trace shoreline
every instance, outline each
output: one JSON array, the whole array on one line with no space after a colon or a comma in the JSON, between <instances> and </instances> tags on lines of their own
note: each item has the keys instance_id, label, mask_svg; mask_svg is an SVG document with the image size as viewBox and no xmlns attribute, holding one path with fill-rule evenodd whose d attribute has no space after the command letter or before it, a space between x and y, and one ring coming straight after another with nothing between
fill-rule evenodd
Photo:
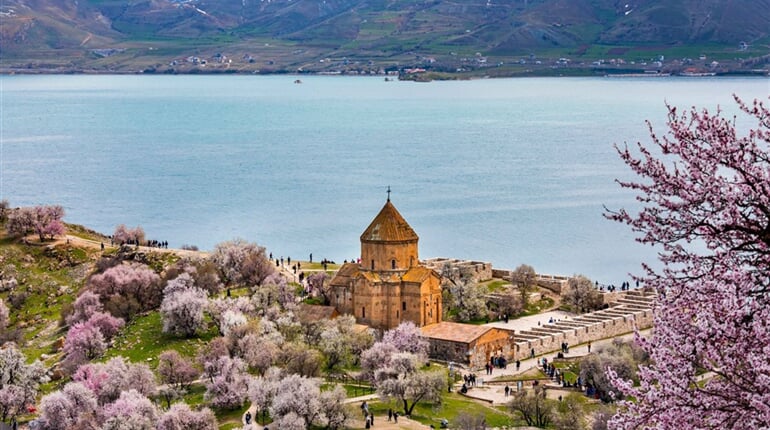
<instances>
[{"instance_id":1,"label":"shoreline","mask_svg":"<svg viewBox=\"0 0 770 430\"><path fill-rule=\"evenodd\" d=\"M198 69L151 72L144 70L110 70L106 71L91 69L46 69L0 68L0 76L70 75L81 76L95 75L108 76L140 75L155 76L163 75L172 76L223 76L227 75L242 76L283 76L296 77L309 76L342 77L387 78L393 80L421 82L461 80L520 78L574 78L578 77L659 79L664 78L734 78L738 77L759 78L770 78L770 69L735 70L694 74L683 72L670 72L646 73L642 70L634 71L613 71L609 69L568 68L564 69L554 68L535 70L525 70L518 73L501 73L493 69L478 70L470 72L435 72L427 71L422 73L408 74L366 73L331 73L323 71L316 72L239 70L202 70ZM481 73L486 71L499 73Z\"/></svg>"}]
</instances>

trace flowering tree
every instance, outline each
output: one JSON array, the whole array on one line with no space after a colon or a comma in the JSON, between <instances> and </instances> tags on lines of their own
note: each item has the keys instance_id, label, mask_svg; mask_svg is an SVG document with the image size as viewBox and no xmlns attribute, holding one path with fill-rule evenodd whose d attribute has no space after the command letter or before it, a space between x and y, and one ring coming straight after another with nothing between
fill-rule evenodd
<instances>
[{"instance_id":1,"label":"flowering tree","mask_svg":"<svg viewBox=\"0 0 770 430\"><path fill-rule=\"evenodd\" d=\"M130 389L131 390L121 392L119 398L112 403L105 405L102 409L101 413L104 423L101 428L104 430L154 430L158 417L158 410L148 398L136 390Z\"/></svg>"},{"instance_id":2,"label":"flowering tree","mask_svg":"<svg viewBox=\"0 0 770 430\"><path fill-rule=\"evenodd\" d=\"M25 412L26 406L34 404L40 383L44 381L45 371L39 362L27 366L24 356L13 343L0 348L0 422L11 422L19 415Z\"/></svg>"},{"instance_id":3,"label":"flowering tree","mask_svg":"<svg viewBox=\"0 0 770 430\"><path fill-rule=\"evenodd\" d=\"M333 390L327 390L320 393L320 405L323 416L323 421L327 429L336 430L344 427L350 417L349 409L346 406L345 402L347 395L343 387L337 384Z\"/></svg>"},{"instance_id":4,"label":"flowering tree","mask_svg":"<svg viewBox=\"0 0 770 430\"><path fill-rule=\"evenodd\" d=\"M438 401L446 386L446 375L441 371L419 371L421 357L407 352L400 352L392 356L389 365L378 369L375 373L375 382L378 394L383 398L396 400L401 402L403 406L403 413L410 416L414 408L420 401Z\"/></svg>"},{"instance_id":5,"label":"flowering tree","mask_svg":"<svg viewBox=\"0 0 770 430\"><path fill-rule=\"evenodd\" d=\"M321 271L309 275L307 279L308 291L311 296L317 297L321 297L324 305L328 305L330 301L331 288L326 281L328 277L326 273Z\"/></svg>"},{"instance_id":6,"label":"flowering tree","mask_svg":"<svg viewBox=\"0 0 770 430\"><path fill-rule=\"evenodd\" d=\"M66 323L71 326L79 322L83 322L89 319L91 315L97 312L101 312L103 310L103 306L100 300L100 296L90 291L86 290L81 293L73 304L72 312L65 318Z\"/></svg>"},{"instance_id":7,"label":"flowering tree","mask_svg":"<svg viewBox=\"0 0 770 430\"><path fill-rule=\"evenodd\" d=\"M271 367L265 371L263 375L253 379L249 386L248 394L252 404L257 408L257 413L261 413L264 420L268 409L272 404L279 387L281 379L281 370L276 367Z\"/></svg>"},{"instance_id":8,"label":"flowering tree","mask_svg":"<svg viewBox=\"0 0 770 430\"><path fill-rule=\"evenodd\" d=\"M113 234L113 239L114 243L119 244L131 243L136 244L141 243L145 238L145 233L141 226L138 226L134 228L128 228L123 224L119 224L116 228Z\"/></svg>"},{"instance_id":9,"label":"flowering tree","mask_svg":"<svg viewBox=\"0 0 770 430\"><path fill-rule=\"evenodd\" d=\"M115 401L123 391L134 390L144 396L153 396L156 391L156 383L154 375L147 365L140 363L127 363L123 357L116 357L104 363L89 363L80 367L73 376L73 381L81 383L95 394L100 405L106 404Z\"/></svg>"},{"instance_id":10,"label":"flowering tree","mask_svg":"<svg viewBox=\"0 0 770 430\"><path fill-rule=\"evenodd\" d=\"M283 375L280 369L274 367L267 370L264 376L253 379L249 388L249 396L252 402L263 415L268 409L278 428L282 429L302 425L302 430L311 425L325 424L327 428L334 429L339 428L344 425L348 418L348 412L344 402L346 395L343 387L337 386L332 390L321 393L320 386L320 380L293 374Z\"/></svg>"},{"instance_id":11,"label":"flowering tree","mask_svg":"<svg viewBox=\"0 0 770 430\"><path fill-rule=\"evenodd\" d=\"M412 321L405 321L400 324L396 328L386 331L381 342L393 345L398 351L411 353L422 356L427 357L428 347L428 342L422 336L419 328Z\"/></svg>"},{"instance_id":12,"label":"flowering tree","mask_svg":"<svg viewBox=\"0 0 770 430\"><path fill-rule=\"evenodd\" d=\"M224 298L216 298L209 301L208 306L208 312L216 326L221 329L223 325L224 316L228 311L238 313L245 315L253 315L254 311L254 306L251 300L247 297L241 296L242 297L232 298L228 297Z\"/></svg>"},{"instance_id":13,"label":"flowering tree","mask_svg":"<svg viewBox=\"0 0 770 430\"><path fill-rule=\"evenodd\" d=\"M24 235L30 232L37 233L41 242L47 237L52 238L65 232L65 228L62 219L64 215L64 209L58 205L52 206L40 206L20 208L12 212L9 217L7 227L9 233L13 235Z\"/></svg>"},{"instance_id":14,"label":"flowering tree","mask_svg":"<svg viewBox=\"0 0 770 430\"><path fill-rule=\"evenodd\" d=\"M293 413L302 418L307 425L314 423L322 414L320 399L320 381L317 379L304 377L294 374L290 374L283 377L280 382L271 406L269 407L270 415L277 418L285 417L290 414Z\"/></svg>"},{"instance_id":15,"label":"flowering tree","mask_svg":"<svg viewBox=\"0 0 770 430\"><path fill-rule=\"evenodd\" d=\"M83 322L75 324L68 332L64 343L63 350L65 358L62 364L65 370L70 373L74 372L78 367L92 359L99 357L105 352L107 345L106 341L99 328L94 325Z\"/></svg>"},{"instance_id":16,"label":"flowering tree","mask_svg":"<svg viewBox=\"0 0 770 430\"><path fill-rule=\"evenodd\" d=\"M457 319L461 321L469 321L482 318L488 315L485 298L486 289L476 283L465 280L461 280L456 282L448 284L445 290L450 299L448 308L456 311Z\"/></svg>"},{"instance_id":17,"label":"flowering tree","mask_svg":"<svg viewBox=\"0 0 770 430\"><path fill-rule=\"evenodd\" d=\"M92 276L88 282L92 291L100 296L107 310L113 315L129 320L135 315L140 312L157 308L161 304L162 290L159 276L152 270L146 266L137 264L123 264L106 269L103 273Z\"/></svg>"},{"instance_id":18,"label":"flowering tree","mask_svg":"<svg viewBox=\"0 0 770 430\"><path fill-rule=\"evenodd\" d=\"M181 356L176 350L167 350L160 354L157 370L161 383L174 386L182 390L187 389L200 374L190 361Z\"/></svg>"},{"instance_id":19,"label":"flowering tree","mask_svg":"<svg viewBox=\"0 0 770 430\"><path fill-rule=\"evenodd\" d=\"M681 114L669 106L667 135L659 136L650 127L653 149L638 143L638 156L626 147L619 149L621 158L643 180L639 182L620 182L621 186L636 191L643 208L635 214L625 210L607 213L609 218L628 224L638 235L637 241L657 246L662 270L645 265L644 283L658 293L654 309L654 331L648 340L638 339L655 364L639 369L640 385L636 387L618 377L614 381L623 392L636 398L637 402L623 402L621 411L611 422L612 428L770 428L770 353L766 336L770 331L770 188L770 109L761 102L746 104L735 98L740 108L754 126L741 136L736 128L737 119L694 109ZM698 378L705 371L705 380Z\"/></svg>"},{"instance_id":20,"label":"flowering tree","mask_svg":"<svg viewBox=\"0 0 770 430\"><path fill-rule=\"evenodd\" d=\"M76 323L69 329L64 345L63 350L66 356L62 363L64 367L68 372L72 373L81 365L88 361L101 356L105 351L109 341L124 325L124 321L102 312L97 312L92 314L88 320Z\"/></svg>"},{"instance_id":21,"label":"flowering tree","mask_svg":"<svg viewBox=\"0 0 770 430\"><path fill-rule=\"evenodd\" d=\"M206 383L206 388L205 399L211 403L214 407L228 409L234 409L242 406L247 397L248 386L251 378L247 371L247 366L243 360L239 358L231 358L228 356L222 356L218 358L215 366L218 372Z\"/></svg>"},{"instance_id":22,"label":"flowering tree","mask_svg":"<svg viewBox=\"0 0 770 430\"><path fill-rule=\"evenodd\" d=\"M220 243L216 246L210 258L219 268L226 285L241 285L252 286L261 285L263 280L275 271L274 267L267 257L265 248L241 239Z\"/></svg>"},{"instance_id":23,"label":"flowering tree","mask_svg":"<svg viewBox=\"0 0 770 430\"><path fill-rule=\"evenodd\" d=\"M92 391L79 383L75 382L66 384L62 390L51 393L42 398L40 405L41 413L40 417L43 430L68 430L74 428L96 428L98 405L96 397Z\"/></svg>"},{"instance_id":24,"label":"flowering tree","mask_svg":"<svg viewBox=\"0 0 770 430\"><path fill-rule=\"evenodd\" d=\"M578 275L570 277L567 284L566 291L562 292L562 301L566 304L571 307L573 311L580 313L588 312L599 309L603 303L602 296L592 281L588 278L582 275Z\"/></svg>"},{"instance_id":25,"label":"flowering tree","mask_svg":"<svg viewBox=\"0 0 770 430\"><path fill-rule=\"evenodd\" d=\"M597 347L594 353L583 358L580 362L580 376L585 385L590 385L602 400L606 402L623 397L623 393L614 386L609 379L607 369L611 369L615 376L628 380L636 379L636 370L639 364L649 364L649 358L645 352L633 344L620 341L616 339L611 345Z\"/></svg>"},{"instance_id":26,"label":"flowering tree","mask_svg":"<svg viewBox=\"0 0 770 430\"><path fill-rule=\"evenodd\" d=\"M159 419L156 426L156 430L215 430L218 428L216 418L213 412L208 408L204 408L198 411L193 411L186 403L174 403Z\"/></svg>"},{"instance_id":27,"label":"flowering tree","mask_svg":"<svg viewBox=\"0 0 770 430\"><path fill-rule=\"evenodd\" d=\"M248 333L237 340L237 349L241 352L240 354L249 367L255 370L260 374L264 374L267 369L272 366L279 353L279 348L277 344L267 337L260 336L255 333Z\"/></svg>"},{"instance_id":28,"label":"flowering tree","mask_svg":"<svg viewBox=\"0 0 770 430\"><path fill-rule=\"evenodd\" d=\"M208 303L207 292L201 289L193 287L180 287L176 284L170 282L165 291L165 296L162 301L160 311L163 322L163 332L185 337L190 337L200 330L205 329L204 311ZM169 287L174 288L169 293Z\"/></svg>"}]
</instances>

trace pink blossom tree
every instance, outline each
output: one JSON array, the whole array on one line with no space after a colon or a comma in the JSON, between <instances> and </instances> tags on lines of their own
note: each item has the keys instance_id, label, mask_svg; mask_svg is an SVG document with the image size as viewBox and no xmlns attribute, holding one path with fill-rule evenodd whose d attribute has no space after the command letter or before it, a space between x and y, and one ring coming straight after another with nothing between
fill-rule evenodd
<instances>
[{"instance_id":1,"label":"pink blossom tree","mask_svg":"<svg viewBox=\"0 0 770 430\"><path fill-rule=\"evenodd\" d=\"M100 296L107 310L115 316L129 320L139 312L155 309L160 305L162 297L162 289L159 276L147 266L138 264L122 264L110 268L99 274L92 276L87 283L92 291Z\"/></svg>"},{"instance_id":2,"label":"pink blossom tree","mask_svg":"<svg viewBox=\"0 0 770 430\"><path fill-rule=\"evenodd\" d=\"M71 373L75 371L78 367L88 361L101 356L105 351L111 338L124 326L123 320L101 312L95 312L87 321L75 323L69 330L66 337L63 349L66 358L62 362L64 369Z\"/></svg>"},{"instance_id":3,"label":"pink blossom tree","mask_svg":"<svg viewBox=\"0 0 770 430\"><path fill-rule=\"evenodd\" d=\"M10 214L7 226L9 233L13 235L24 235L30 232L37 233L41 242L47 237L52 238L65 232L65 228L62 219L64 216L64 210L62 206L55 205L49 206L38 206L21 208L14 211Z\"/></svg>"},{"instance_id":4,"label":"pink blossom tree","mask_svg":"<svg viewBox=\"0 0 770 430\"><path fill-rule=\"evenodd\" d=\"M254 286L261 285L263 280L276 270L267 257L265 248L253 243L249 243L242 239L234 239L236 240L221 243L216 246L210 258L219 268L226 285L235 285Z\"/></svg>"},{"instance_id":5,"label":"pink blossom tree","mask_svg":"<svg viewBox=\"0 0 770 430\"><path fill-rule=\"evenodd\" d=\"M63 368L69 373L73 372L80 366L93 359L101 356L105 351L107 347L106 341L99 328L94 325L85 322L78 323L71 327L64 342L63 350L65 357L62 363Z\"/></svg>"},{"instance_id":6,"label":"pink blossom tree","mask_svg":"<svg viewBox=\"0 0 770 430\"><path fill-rule=\"evenodd\" d=\"M91 291L85 290L78 297L73 304L72 311L65 319L66 323L70 326L80 322L84 322L90 318L92 314L103 311L103 306L100 300L100 296Z\"/></svg>"},{"instance_id":7,"label":"pink blossom tree","mask_svg":"<svg viewBox=\"0 0 770 430\"><path fill-rule=\"evenodd\" d=\"M198 376L202 373L192 365L194 364L183 357L175 350L167 350L160 354L157 370L160 380L164 384L171 385L183 390L187 389Z\"/></svg>"},{"instance_id":8,"label":"pink blossom tree","mask_svg":"<svg viewBox=\"0 0 770 430\"><path fill-rule=\"evenodd\" d=\"M203 408L197 411L193 411L186 403L175 403L164 413L160 417L156 426L156 430L215 430L218 428L216 418L213 412L208 408Z\"/></svg>"},{"instance_id":9,"label":"pink blossom tree","mask_svg":"<svg viewBox=\"0 0 770 430\"><path fill-rule=\"evenodd\" d=\"M638 213L625 210L607 213L609 218L628 224L638 235L638 242L657 246L662 270L645 265L644 285L658 292L654 312L654 330L650 338L637 340L651 356L654 364L639 368L640 386L616 377L614 382L625 394L635 397L635 402L622 402L620 412L610 423L610 428L770 428L770 354L767 338L770 328L770 159L770 109L761 102L746 104L736 98L742 113L740 128L748 131L739 133L738 119L694 109L681 114L669 106L667 135L659 136L650 127L652 145L637 144L638 153L627 148L619 148L620 156L641 180L637 182L620 182L621 186L635 191L642 206Z\"/></svg>"},{"instance_id":10,"label":"pink blossom tree","mask_svg":"<svg viewBox=\"0 0 770 430\"><path fill-rule=\"evenodd\" d=\"M116 228L113 234L113 239L114 243L123 245L121 244L129 243L138 244L144 241L145 237L145 233L141 226L138 226L134 228L128 228L123 224L119 224Z\"/></svg>"},{"instance_id":11,"label":"pink blossom tree","mask_svg":"<svg viewBox=\"0 0 770 430\"><path fill-rule=\"evenodd\" d=\"M115 401L123 391L134 390L144 396L151 396L155 394L157 387L154 375L147 365L142 363L129 363L122 357L116 357L104 363L89 363L80 367L73 376L73 381L79 382L92 391L97 397L99 404L103 405Z\"/></svg>"}]
</instances>

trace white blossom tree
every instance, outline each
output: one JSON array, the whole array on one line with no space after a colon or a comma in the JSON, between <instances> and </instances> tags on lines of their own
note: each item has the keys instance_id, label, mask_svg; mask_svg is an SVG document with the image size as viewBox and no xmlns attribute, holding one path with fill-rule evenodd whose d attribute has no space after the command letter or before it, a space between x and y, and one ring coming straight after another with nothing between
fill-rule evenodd
<instances>
[{"instance_id":1,"label":"white blossom tree","mask_svg":"<svg viewBox=\"0 0 770 430\"><path fill-rule=\"evenodd\" d=\"M234 409L242 406L248 395L248 387L252 377L248 374L246 362L239 358L231 358L228 356L222 356L217 359L216 366L217 372L210 380L206 382L206 391L204 397L212 406L219 408L230 409Z\"/></svg>"},{"instance_id":2,"label":"white blossom tree","mask_svg":"<svg viewBox=\"0 0 770 430\"><path fill-rule=\"evenodd\" d=\"M37 393L41 382L45 382L45 371L39 362L27 366L24 356L13 343L0 347L0 422L10 422L15 420L17 416L26 412L26 406L34 404Z\"/></svg>"},{"instance_id":3,"label":"white blossom tree","mask_svg":"<svg viewBox=\"0 0 770 430\"><path fill-rule=\"evenodd\" d=\"M160 417L156 426L156 430L217 430L218 428L216 417L212 411L208 408L203 408L197 411L192 410L186 403L175 403L165 412Z\"/></svg>"},{"instance_id":4,"label":"white blossom tree","mask_svg":"<svg viewBox=\"0 0 770 430\"><path fill-rule=\"evenodd\" d=\"M204 329L206 325L204 311L208 303L208 293L204 290L194 287L184 287L174 284L172 291L166 292L160 307L160 311L163 322L163 332L185 337L192 337L198 332Z\"/></svg>"}]
</instances>

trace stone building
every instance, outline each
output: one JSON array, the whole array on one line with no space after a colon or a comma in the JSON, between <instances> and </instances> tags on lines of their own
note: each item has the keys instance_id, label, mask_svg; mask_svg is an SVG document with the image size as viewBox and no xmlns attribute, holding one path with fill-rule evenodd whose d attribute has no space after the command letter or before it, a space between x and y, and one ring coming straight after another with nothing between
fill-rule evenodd
<instances>
[{"instance_id":1,"label":"stone building","mask_svg":"<svg viewBox=\"0 0 770 430\"><path fill-rule=\"evenodd\" d=\"M509 362L513 361L514 357L513 347L514 343L514 331L485 325L474 325L449 322L442 322L421 328L422 335L429 341L429 354L430 358L465 364L472 369L480 369L494 357L503 357Z\"/></svg>"},{"instance_id":2,"label":"stone building","mask_svg":"<svg viewBox=\"0 0 770 430\"><path fill-rule=\"evenodd\" d=\"M404 321L412 321L419 327L440 322L442 313L442 301L440 276L433 270L420 265L418 251L418 236L388 199L385 205L360 237L361 247L360 261L344 264L330 282L331 290L331 304L342 314L353 314L359 323L383 330L394 328Z\"/></svg>"}]
</instances>

